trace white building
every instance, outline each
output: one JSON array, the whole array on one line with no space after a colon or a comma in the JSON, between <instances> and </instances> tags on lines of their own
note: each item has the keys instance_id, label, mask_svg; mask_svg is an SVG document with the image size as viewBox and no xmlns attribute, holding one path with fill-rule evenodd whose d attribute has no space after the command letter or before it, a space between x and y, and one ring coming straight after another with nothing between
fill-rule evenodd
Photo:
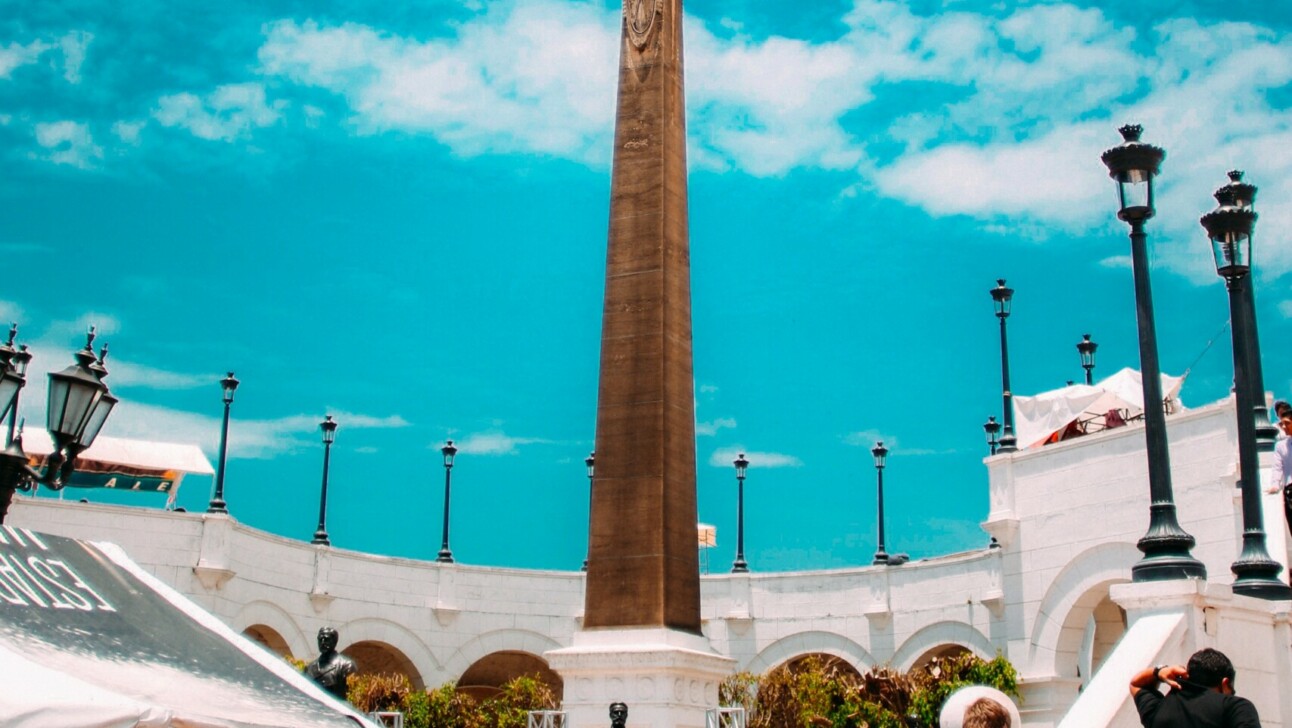
<instances>
[{"instance_id":1,"label":"white building","mask_svg":"<svg viewBox=\"0 0 1292 728\"><path fill-rule=\"evenodd\" d=\"M1239 552L1241 529L1235 418L1231 400L1168 417L1175 495L1180 524L1198 540L1193 554L1207 566L1208 580L1130 584L1130 568L1141 556L1135 545L1148 526L1149 497L1143 428L1137 424L988 459L991 509L983 525L1001 546L901 564L806 572L710 575L702 578L703 630L717 652L735 659L739 669L761 672L812 653L832 656L861 671L884 663L905 671L938 655L967 650L988 658L1002 652L1019 670L1026 726L1138 726L1125 686L1131 674L1154 662L1182 662L1197 648L1215 645L1235 661L1243 694L1255 700L1266 726L1292 725L1292 699L1278 689L1292 678L1291 604L1232 595L1230 566ZM364 670L405 672L417 687L448 682L486 691L515 675L538 671L560 685L542 655L571 644L583 610L583 573L466 566L386 557L306 544L247 528L227 516L18 498L6 523L39 531L118 543L142 566L246 634L279 652L307 660L315 654L314 633L325 624L340 629L342 647ZM1286 564L1288 549L1280 496L1264 496L1270 552Z\"/></svg>"}]
</instances>

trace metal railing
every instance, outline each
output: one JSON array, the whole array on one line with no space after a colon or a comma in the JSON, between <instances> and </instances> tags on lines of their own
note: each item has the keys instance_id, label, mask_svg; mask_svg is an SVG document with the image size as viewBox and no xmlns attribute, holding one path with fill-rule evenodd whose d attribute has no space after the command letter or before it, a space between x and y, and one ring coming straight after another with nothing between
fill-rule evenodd
<instances>
[{"instance_id":1,"label":"metal railing","mask_svg":"<svg viewBox=\"0 0 1292 728\"><path fill-rule=\"evenodd\" d=\"M565 728L567 724L567 713L560 711L528 711L527 728Z\"/></svg>"},{"instance_id":2,"label":"metal railing","mask_svg":"<svg viewBox=\"0 0 1292 728\"><path fill-rule=\"evenodd\" d=\"M746 716L744 707L720 707L706 710L706 728L746 728Z\"/></svg>"},{"instance_id":3,"label":"metal railing","mask_svg":"<svg viewBox=\"0 0 1292 728\"><path fill-rule=\"evenodd\" d=\"M392 711L372 711L368 715L373 721L388 728L404 728L404 716L402 712Z\"/></svg>"}]
</instances>

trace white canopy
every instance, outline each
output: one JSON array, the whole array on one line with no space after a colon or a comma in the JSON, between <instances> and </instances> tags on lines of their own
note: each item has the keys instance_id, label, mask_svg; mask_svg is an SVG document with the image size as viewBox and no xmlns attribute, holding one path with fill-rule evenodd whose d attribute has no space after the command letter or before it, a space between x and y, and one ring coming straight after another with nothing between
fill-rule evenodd
<instances>
[{"instance_id":1,"label":"white canopy","mask_svg":"<svg viewBox=\"0 0 1292 728\"><path fill-rule=\"evenodd\" d=\"M1131 368L1125 368L1093 385L1072 385L1030 397L1015 395L1013 399L1015 433L1019 449L1043 445L1057 433L1062 433L1075 423L1082 435L1119 425L1142 416L1144 409L1141 373ZM1170 411L1184 409L1177 396L1185 378L1162 374L1161 379L1163 396Z\"/></svg>"},{"instance_id":2,"label":"white canopy","mask_svg":"<svg viewBox=\"0 0 1292 728\"><path fill-rule=\"evenodd\" d=\"M186 473L205 475L213 475L215 470L197 445L158 442L99 436L94 441L93 445L81 453L80 459L149 470L174 470ZM43 430L26 430L23 434L23 448L30 455L45 456L53 452L53 443L48 433Z\"/></svg>"}]
</instances>

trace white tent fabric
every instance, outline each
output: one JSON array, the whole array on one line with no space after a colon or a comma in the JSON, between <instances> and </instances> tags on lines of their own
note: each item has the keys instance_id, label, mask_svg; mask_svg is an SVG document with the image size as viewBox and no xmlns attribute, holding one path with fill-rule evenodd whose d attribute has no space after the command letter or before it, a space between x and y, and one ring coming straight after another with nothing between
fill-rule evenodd
<instances>
[{"instance_id":1,"label":"white tent fabric","mask_svg":"<svg viewBox=\"0 0 1292 728\"><path fill-rule=\"evenodd\" d=\"M1060 432L1073 422L1085 418L1104 417L1109 411L1117 410L1126 418L1138 416L1144 412L1141 373L1131 368L1125 368L1093 385L1077 384L1029 397L1016 395L1012 399L1016 440L1020 449L1043 445L1055 432ZM1161 378L1163 396L1171 405L1172 411L1184 408L1177 397L1185 378L1162 374Z\"/></svg>"},{"instance_id":2,"label":"white tent fabric","mask_svg":"<svg viewBox=\"0 0 1292 728\"><path fill-rule=\"evenodd\" d=\"M81 459L147 469L176 470L192 474L213 475L215 470L197 445L157 442L110 437L102 435L96 438L92 446L81 453ZM43 430L31 429L23 432L23 448L30 455L49 455L53 450L53 443L48 433Z\"/></svg>"}]
</instances>

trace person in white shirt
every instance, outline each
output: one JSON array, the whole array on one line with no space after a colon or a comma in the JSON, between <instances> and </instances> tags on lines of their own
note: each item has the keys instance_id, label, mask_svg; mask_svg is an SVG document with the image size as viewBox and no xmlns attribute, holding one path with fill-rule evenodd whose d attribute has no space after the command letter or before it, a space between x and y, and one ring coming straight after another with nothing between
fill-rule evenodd
<instances>
[{"instance_id":1,"label":"person in white shirt","mask_svg":"<svg viewBox=\"0 0 1292 728\"><path fill-rule=\"evenodd\" d=\"M1285 401L1278 401L1274 403L1276 419L1276 425L1282 432L1284 436L1276 442L1274 462L1267 483L1266 492L1272 494L1283 490L1289 476L1292 476L1292 405ZM1288 521L1292 525L1292 518ZM1285 500L1287 495L1285 491Z\"/></svg>"}]
</instances>

